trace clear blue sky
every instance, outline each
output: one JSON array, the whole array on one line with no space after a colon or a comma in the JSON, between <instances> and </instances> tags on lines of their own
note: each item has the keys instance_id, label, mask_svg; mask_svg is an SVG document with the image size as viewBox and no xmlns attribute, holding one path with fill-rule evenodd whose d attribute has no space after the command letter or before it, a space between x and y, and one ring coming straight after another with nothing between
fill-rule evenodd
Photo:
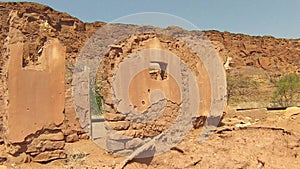
<instances>
[{"instance_id":1,"label":"clear blue sky","mask_svg":"<svg viewBox=\"0 0 300 169\"><path fill-rule=\"evenodd\" d=\"M136 13L145 12L157 12L168 13L186 19L195 25L201 30L212 30L227 31L237 33L241 33L253 35L269 35L284 38L300 38L300 0L80 0L64 0L33 0L32 1L47 5L59 11L68 13L86 22L100 21L109 22L123 16Z\"/></svg>"}]
</instances>

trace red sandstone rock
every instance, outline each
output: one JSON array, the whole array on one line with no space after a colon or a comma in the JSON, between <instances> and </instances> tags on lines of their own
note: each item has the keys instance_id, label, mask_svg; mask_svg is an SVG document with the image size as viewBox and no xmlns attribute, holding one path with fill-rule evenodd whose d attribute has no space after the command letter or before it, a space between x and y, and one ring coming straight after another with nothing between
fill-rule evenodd
<instances>
[{"instance_id":1,"label":"red sandstone rock","mask_svg":"<svg viewBox=\"0 0 300 169\"><path fill-rule=\"evenodd\" d=\"M65 142L63 141L45 141L44 143L43 141L42 150L42 151L49 150L56 150L63 149L63 148L65 144Z\"/></svg>"},{"instance_id":2,"label":"red sandstone rock","mask_svg":"<svg viewBox=\"0 0 300 169\"><path fill-rule=\"evenodd\" d=\"M46 140L59 141L64 139L64 136L62 132L57 132L59 133L55 133L43 134L38 137L40 140Z\"/></svg>"},{"instance_id":3,"label":"red sandstone rock","mask_svg":"<svg viewBox=\"0 0 300 169\"><path fill-rule=\"evenodd\" d=\"M34 157L33 157L32 161L39 162L45 162L56 159L61 159L66 158L66 155L63 150L56 150L54 151L46 151L39 154Z\"/></svg>"},{"instance_id":4,"label":"red sandstone rock","mask_svg":"<svg viewBox=\"0 0 300 169\"><path fill-rule=\"evenodd\" d=\"M64 148L65 144L65 142L63 141L55 141L45 140L47 141L39 140L35 140L35 141L31 143L28 147L26 151L26 153L30 153L31 155L35 155L45 151L54 150L59 150Z\"/></svg>"},{"instance_id":5,"label":"red sandstone rock","mask_svg":"<svg viewBox=\"0 0 300 169\"><path fill-rule=\"evenodd\" d=\"M81 139L86 140L90 138L90 136L86 133L79 135L79 139Z\"/></svg>"},{"instance_id":6,"label":"red sandstone rock","mask_svg":"<svg viewBox=\"0 0 300 169\"><path fill-rule=\"evenodd\" d=\"M115 113L105 113L104 116L106 120L111 121L121 121L125 119L126 117L126 116L121 114Z\"/></svg>"},{"instance_id":7,"label":"red sandstone rock","mask_svg":"<svg viewBox=\"0 0 300 169\"><path fill-rule=\"evenodd\" d=\"M73 134L67 136L66 138L66 142L74 142L79 140L79 135L78 137L77 133L73 133Z\"/></svg>"},{"instance_id":8,"label":"red sandstone rock","mask_svg":"<svg viewBox=\"0 0 300 169\"><path fill-rule=\"evenodd\" d=\"M115 130L125 130L129 128L130 124L130 122L128 121L119 121L117 122L110 122L108 123L109 127L110 127Z\"/></svg>"},{"instance_id":9,"label":"red sandstone rock","mask_svg":"<svg viewBox=\"0 0 300 169\"><path fill-rule=\"evenodd\" d=\"M264 58L259 58L259 60L258 60L260 65L261 65L262 68L267 69L269 68L270 63L270 59L268 58L262 57Z\"/></svg>"}]
</instances>

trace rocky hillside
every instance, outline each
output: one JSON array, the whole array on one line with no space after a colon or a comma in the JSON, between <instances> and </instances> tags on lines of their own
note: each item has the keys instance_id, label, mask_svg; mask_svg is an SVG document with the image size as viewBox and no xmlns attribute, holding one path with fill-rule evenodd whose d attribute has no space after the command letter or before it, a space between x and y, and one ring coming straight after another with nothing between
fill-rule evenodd
<instances>
[{"instance_id":1,"label":"rocky hillside","mask_svg":"<svg viewBox=\"0 0 300 169\"><path fill-rule=\"evenodd\" d=\"M300 74L300 39L281 39L268 36L252 36L240 34L233 34L228 32L206 31L206 34L215 46L216 49L225 60L226 57L230 67L227 71L227 75L229 98L229 105L239 109L243 109L263 107L272 107L276 106L273 102L272 97L276 83L281 76L288 74Z\"/></svg>"},{"instance_id":2,"label":"rocky hillside","mask_svg":"<svg viewBox=\"0 0 300 169\"><path fill-rule=\"evenodd\" d=\"M252 36L240 34L234 34L227 32L209 31L205 31L206 34L216 47L217 51L221 54L222 57L232 57L231 66L234 67L249 66L257 68L261 68L269 72L272 72L279 75L286 73L300 73L300 39L282 39L276 38L269 36Z\"/></svg>"}]
</instances>

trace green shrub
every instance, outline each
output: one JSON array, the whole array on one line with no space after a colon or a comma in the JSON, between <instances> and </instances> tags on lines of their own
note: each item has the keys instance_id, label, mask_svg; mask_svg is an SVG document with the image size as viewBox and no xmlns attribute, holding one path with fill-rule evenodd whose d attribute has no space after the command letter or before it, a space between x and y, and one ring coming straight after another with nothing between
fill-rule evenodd
<instances>
[{"instance_id":1,"label":"green shrub","mask_svg":"<svg viewBox=\"0 0 300 169\"><path fill-rule=\"evenodd\" d=\"M284 107L293 106L297 104L298 101L299 103L300 83L300 76L292 74L290 74L285 76L284 76L278 81L276 85L276 89L273 94L273 101L275 105L279 105Z\"/></svg>"},{"instance_id":2,"label":"green shrub","mask_svg":"<svg viewBox=\"0 0 300 169\"><path fill-rule=\"evenodd\" d=\"M99 107L103 106L102 105L102 101L103 99L101 95L97 92L95 92L96 101Z\"/></svg>"},{"instance_id":3,"label":"green shrub","mask_svg":"<svg viewBox=\"0 0 300 169\"><path fill-rule=\"evenodd\" d=\"M103 105L104 101L102 96L98 93L99 92L94 90L96 89L91 89L90 94L90 110L92 115L102 115L103 113Z\"/></svg>"}]
</instances>

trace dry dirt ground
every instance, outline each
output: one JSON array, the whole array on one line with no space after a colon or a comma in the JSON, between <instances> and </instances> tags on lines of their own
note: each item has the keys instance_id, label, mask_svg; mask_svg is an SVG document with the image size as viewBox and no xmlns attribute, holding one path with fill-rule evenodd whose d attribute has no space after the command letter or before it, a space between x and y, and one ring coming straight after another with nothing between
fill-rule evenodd
<instances>
[{"instance_id":1,"label":"dry dirt ground","mask_svg":"<svg viewBox=\"0 0 300 169\"><path fill-rule=\"evenodd\" d=\"M273 168L283 169L281 168L293 169L300 168L300 108L289 108L286 110L267 111L263 109L258 110L236 111L229 111L216 131L203 143L198 143L201 129L196 129L190 132L183 141L171 150L163 154L157 155L152 158L131 160L124 168L126 169L147 168L205 168L259 168ZM75 143L68 143L65 148L68 155L67 160L57 160L46 164L30 163L23 163L19 164L9 161L6 165L10 168L55 168L78 169L85 168L89 169L108 168L118 168L125 159L125 157L120 157L116 155L108 153L90 140L83 140Z\"/></svg>"}]
</instances>

